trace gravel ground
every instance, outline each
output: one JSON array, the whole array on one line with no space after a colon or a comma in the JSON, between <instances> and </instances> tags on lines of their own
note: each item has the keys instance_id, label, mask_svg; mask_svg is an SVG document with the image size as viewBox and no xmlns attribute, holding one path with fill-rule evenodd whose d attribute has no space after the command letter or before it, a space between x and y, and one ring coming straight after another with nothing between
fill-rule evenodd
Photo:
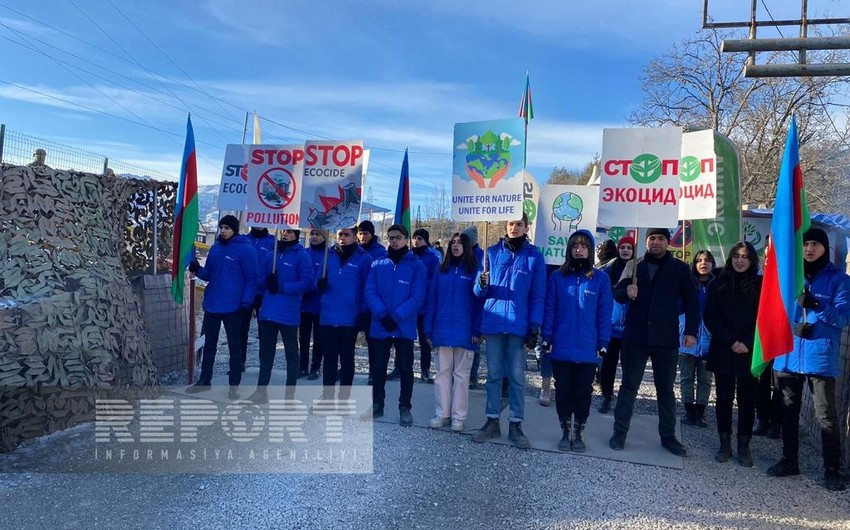
<instances>
[{"instance_id":1,"label":"gravel ground","mask_svg":"<svg viewBox=\"0 0 850 530\"><path fill-rule=\"evenodd\" d=\"M0 528L350 528L357 529L458 527L474 529L510 528L643 529L763 528L850 529L850 492L831 493L822 488L819 452L804 444L801 458L802 476L782 479L770 479L763 471L779 457L780 442L757 437L752 444L756 467L747 470L733 463L718 464L712 459L716 448L713 407L708 410L709 429L684 427L683 438L691 451L682 471L579 456L536 451L522 452L503 445L472 443L467 436L380 423L374 425L374 473L365 475L225 474L213 475L0 474ZM17 460L55 458L81 450L90 424L46 437L13 453ZM638 401L641 412L654 412L654 389L648 376ZM539 373L528 371L529 395L539 392ZM357 373L365 373L366 352L358 349ZM164 377L167 384L185 381L185 373ZM225 358L220 359L218 370L226 371ZM254 352L247 364L258 364ZM274 367L282 369L282 354Z\"/></svg>"}]
</instances>

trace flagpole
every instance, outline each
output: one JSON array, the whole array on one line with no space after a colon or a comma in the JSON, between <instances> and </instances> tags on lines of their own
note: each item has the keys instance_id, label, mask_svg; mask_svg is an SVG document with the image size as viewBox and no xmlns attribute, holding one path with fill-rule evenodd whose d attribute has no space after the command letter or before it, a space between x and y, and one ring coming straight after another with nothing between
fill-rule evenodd
<instances>
[{"instance_id":1,"label":"flagpole","mask_svg":"<svg viewBox=\"0 0 850 530\"><path fill-rule=\"evenodd\" d=\"M325 248L323 260L323 267L322 276L323 278L327 276L327 266L329 247L330 242L329 239L329 235L330 231L325 229L324 233L325 239Z\"/></svg>"}]
</instances>

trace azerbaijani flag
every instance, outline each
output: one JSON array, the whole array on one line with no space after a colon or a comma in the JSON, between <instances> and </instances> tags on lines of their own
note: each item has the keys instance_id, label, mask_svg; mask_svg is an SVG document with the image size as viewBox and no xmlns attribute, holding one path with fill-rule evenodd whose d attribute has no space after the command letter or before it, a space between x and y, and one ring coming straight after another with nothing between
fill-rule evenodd
<instances>
[{"instance_id":1,"label":"azerbaijani flag","mask_svg":"<svg viewBox=\"0 0 850 530\"><path fill-rule=\"evenodd\" d=\"M765 252L765 268L758 310L751 373L758 378L771 360L791 352L794 344L793 321L796 299L804 291L803 246L803 233L810 228L811 222L806 200L799 158L799 145L796 120L792 117L779 176L771 225L769 245Z\"/></svg>"},{"instance_id":2,"label":"azerbaijani flag","mask_svg":"<svg viewBox=\"0 0 850 530\"><path fill-rule=\"evenodd\" d=\"M522 96L518 116L524 119L527 127L528 122L534 118L532 102L532 94L530 86L530 81L529 74L527 71L525 91L524 91Z\"/></svg>"},{"instance_id":3,"label":"azerbaijani flag","mask_svg":"<svg viewBox=\"0 0 850 530\"><path fill-rule=\"evenodd\" d=\"M174 214L174 222L172 268L172 283L171 292L174 299L178 304L183 304L184 284L184 271L188 266L192 258L199 220L199 211L197 193L197 168L194 136L190 115L187 122L187 130L180 177Z\"/></svg>"},{"instance_id":4,"label":"azerbaijani flag","mask_svg":"<svg viewBox=\"0 0 850 530\"><path fill-rule=\"evenodd\" d=\"M410 191L408 156L408 151L406 147L401 170L400 179L395 210L394 223L402 225L407 229L409 236L411 232Z\"/></svg>"}]
</instances>

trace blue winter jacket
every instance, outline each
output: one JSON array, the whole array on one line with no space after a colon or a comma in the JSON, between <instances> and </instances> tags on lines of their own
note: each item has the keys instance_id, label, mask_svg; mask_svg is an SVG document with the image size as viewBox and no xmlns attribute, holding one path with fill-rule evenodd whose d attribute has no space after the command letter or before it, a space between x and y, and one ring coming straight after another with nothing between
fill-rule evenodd
<instances>
[{"instance_id":1,"label":"blue winter jacket","mask_svg":"<svg viewBox=\"0 0 850 530\"><path fill-rule=\"evenodd\" d=\"M840 375L839 354L842 328L850 324L850 278L832 263L828 263L810 282L806 282L807 286L821 305L816 309L807 309L806 322L813 324L812 337L807 339L794 336L794 349L791 353L775 358L773 370L784 372L833 377ZM803 322L802 309L797 303L795 309L795 323Z\"/></svg>"},{"instance_id":2,"label":"blue winter jacket","mask_svg":"<svg viewBox=\"0 0 850 530\"><path fill-rule=\"evenodd\" d=\"M372 314L370 333L371 337L376 339L401 338L413 340L417 335L417 316L419 308L425 301L426 272L423 263L409 250L396 265L389 257L374 261L370 270L364 294L368 306ZM388 314L397 322L397 327L392 331L387 331L379 320Z\"/></svg>"},{"instance_id":3,"label":"blue winter jacket","mask_svg":"<svg viewBox=\"0 0 850 530\"><path fill-rule=\"evenodd\" d=\"M258 266L256 252L244 235L236 235L225 241L219 237L211 248L205 263L195 274L198 278L207 282L204 295L203 308L206 312L222 314L235 312L241 307L248 308L252 306L255 298Z\"/></svg>"},{"instance_id":4,"label":"blue winter jacket","mask_svg":"<svg viewBox=\"0 0 850 530\"><path fill-rule=\"evenodd\" d=\"M472 290L478 271L469 274L462 266L450 266L446 272L442 272L438 269L429 289L427 309L423 325L425 336L431 340L433 347L458 347L473 351L475 346L471 338L480 336L481 303Z\"/></svg>"},{"instance_id":5,"label":"blue winter jacket","mask_svg":"<svg viewBox=\"0 0 850 530\"><path fill-rule=\"evenodd\" d=\"M426 300L419 309L418 315L425 315L426 313L428 302L428 298L427 294L430 288L430 286L440 266L441 258L440 252L432 247L427 247L425 251L420 255L416 255L422 262L425 267L426 273Z\"/></svg>"},{"instance_id":6,"label":"blue winter jacket","mask_svg":"<svg viewBox=\"0 0 850 530\"><path fill-rule=\"evenodd\" d=\"M388 254L386 249L373 235L373 238L367 246L360 245L362 249L369 254L373 261L380 260L378 259L386 258Z\"/></svg>"},{"instance_id":7,"label":"blue winter jacket","mask_svg":"<svg viewBox=\"0 0 850 530\"><path fill-rule=\"evenodd\" d=\"M475 282L474 289L477 296L485 299L481 328L482 334L511 334L525 337L532 327L538 329L542 325L546 280L544 257L537 247L527 241L514 253L509 250L504 240L486 249L490 279L488 287L481 288L479 281Z\"/></svg>"},{"instance_id":8,"label":"blue winter jacket","mask_svg":"<svg viewBox=\"0 0 850 530\"><path fill-rule=\"evenodd\" d=\"M321 306L320 299L320 295L317 290L312 290L304 294L301 306L301 311L307 313L316 315L320 313ZM317 280L322 277L324 262L325 248L322 244L320 249L315 248L311 245L307 251L311 259L315 279Z\"/></svg>"},{"instance_id":9,"label":"blue winter jacket","mask_svg":"<svg viewBox=\"0 0 850 530\"><path fill-rule=\"evenodd\" d=\"M258 269L257 273L258 281L263 277L263 272L262 267L267 253L271 253L273 251L276 239L272 234L266 234L261 237L254 237L250 232L244 235L247 241L252 245L256 252ZM265 284L260 283L257 287L257 294L261 294L265 289Z\"/></svg>"},{"instance_id":10,"label":"blue winter jacket","mask_svg":"<svg viewBox=\"0 0 850 530\"><path fill-rule=\"evenodd\" d=\"M354 327L360 314L368 311L364 297L364 291L373 260L366 251L358 245L348 260L343 265L335 245L328 252L327 274L328 282L328 288L321 296L320 325Z\"/></svg>"},{"instance_id":11,"label":"blue winter jacket","mask_svg":"<svg viewBox=\"0 0 850 530\"><path fill-rule=\"evenodd\" d=\"M615 300L612 312L612 338L622 338L625 326L625 321L628 308L628 303L622 303ZM600 269L609 277L612 289L618 283L626 263L618 259L614 259Z\"/></svg>"},{"instance_id":12,"label":"blue winter jacket","mask_svg":"<svg viewBox=\"0 0 850 530\"><path fill-rule=\"evenodd\" d=\"M708 357L711 340L711 334L706 327L702 317L704 310L708 289L709 282L701 282L697 281L697 298L699 307L700 319L699 329L696 336L696 341L694 346L689 348L683 345L683 340L685 324L685 316L683 312L679 316L679 338L680 344L679 349L680 353L703 359Z\"/></svg>"},{"instance_id":13,"label":"blue winter jacket","mask_svg":"<svg viewBox=\"0 0 850 530\"><path fill-rule=\"evenodd\" d=\"M607 347L610 340L612 327L611 316L614 302L610 280L607 274L598 270L592 270L587 274L570 274L566 276L560 271L553 272L549 278L546 290L544 316L541 337L552 344L551 356L552 360L585 363L596 363L599 359L597 355L598 348Z\"/></svg>"},{"instance_id":14,"label":"blue winter jacket","mask_svg":"<svg viewBox=\"0 0 850 530\"><path fill-rule=\"evenodd\" d=\"M265 292L257 320L266 320L285 325L291 326L300 325L301 304L303 294L315 288L315 281L313 269L309 254L300 243L296 243L290 247L278 251L277 256L276 274L278 286L278 293ZM273 252L267 252L262 267L264 280L267 286L272 270Z\"/></svg>"}]
</instances>

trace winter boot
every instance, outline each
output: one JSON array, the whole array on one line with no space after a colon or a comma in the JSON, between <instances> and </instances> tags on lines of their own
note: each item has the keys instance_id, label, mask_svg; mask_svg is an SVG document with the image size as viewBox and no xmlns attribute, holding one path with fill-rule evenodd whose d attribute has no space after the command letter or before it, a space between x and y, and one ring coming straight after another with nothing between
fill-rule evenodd
<instances>
[{"instance_id":1,"label":"winter boot","mask_svg":"<svg viewBox=\"0 0 850 530\"><path fill-rule=\"evenodd\" d=\"M685 409L685 414L681 421L683 425L695 425L696 405L692 403L687 403L684 405Z\"/></svg>"},{"instance_id":2,"label":"winter boot","mask_svg":"<svg viewBox=\"0 0 850 530\"><path fill-rule=\"evenodd\" d=\"M598 409L598 412L602 414L606 414L610 412L611 408L612 396L610 395L604 395L603 398L602 403Z\"/></svg>"},{"instance_id":3,"label":"winter boot","mask_svg":"<svg viewBox=\"0 0 850 530\"><path fill-rule=\"evenodd\" d=\"M753 467L753 461L749 445L751 440L751 436L742 435L738 435L737 442L737 460L739 464L744 467Z\"/></svg>"},{"instance_id":4,"label":"winter boot","mask_svg":"<svg viewBox=\"0 0 850 530\"><path fill-rule=\"evenodd\" d=\"M706 405L702 404L695 404L694 425L701 428L706 428L707 424L704 417L705 413Z\"/></svg>"},{"instance_id":5,"label":"winter boot","mask_svg":"<svg viewBox=\"0 0 850 530\"><path fill-rule=\"evenodd\" d=\"M723 433L722 431L719 435L720 443L720 447L718 451L715 456L715 460L720 463L726 462L730 459L732 455L731 440L731 433Z\"/></svg>"},{"instance_id":6,"label":"winter boot","mask_svg":"<svg viewBox=\"0 0 850 530\"><path fill-rule=\"evenodd\" d=\"M508 439L517 449L526 449L530 448L530 443L528 439L524 434L521 428L521 422L509 422L509 430Z\"/></svg>"},{"instance_id":7,"label":"winter boot","mask_svg":"<svg viewBox=\"0 0 850 530\"><path fill-rule=\"evenodd\" d=\"M571 423L569 419L562 419L560 423L562 431L562 437L558 444L558 449L562 451L569 451L571 448L571 438L570 433L571 427Z\"/></svg>"},{"instance_id":8,"label":"winter boot","mask_svg":"<svg viewBox=\"0 0 850 530\"><path fill-rule=\"evenodd\" d=\"M472 440L479 443L494 438L500 438L500 426L498 418L487 418L486 422L482 428L472 434Z\"/></svg>"},{"instance_id":9,"label":"winter boot","mask_svg":"<svg viewBox=\"0 0 850 530\"><path fill-rule=\"evenodd\" d=\"M572 444L572 451L579 453L583 453L586 449L586 445L583 441L583 433L585 428L585 424L581 423L576 423L574 431L574 438Z\"/></svg>"}]
</instances>

